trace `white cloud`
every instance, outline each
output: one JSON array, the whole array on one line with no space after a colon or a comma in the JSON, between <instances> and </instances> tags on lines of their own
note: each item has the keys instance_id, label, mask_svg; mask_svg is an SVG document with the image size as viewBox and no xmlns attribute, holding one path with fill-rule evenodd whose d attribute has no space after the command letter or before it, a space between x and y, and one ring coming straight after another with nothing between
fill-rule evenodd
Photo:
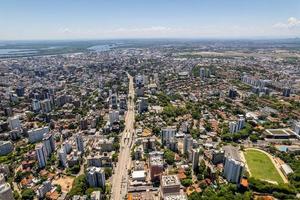
<instances>
[{"instance_id":1,"label":"white cloud","mask_svg":"<svg viewBox=\"0 0 300 200\"><path fill-rule=\"evenodd\" d=\"M300 25L300 20L293 17L290 17L288 20L288 24L291 26L295 26Z\"/></svg>"},{"instance_id":2,"label":"white cloud","mask_svg":"<svg viewBox=\"0 0 300 200\"><path fill-rule=\"evenodd\" d=\"M63 28L59 28L57 32L56 31L56 35L62 35L67 37L71 36L77 38L101 37L128 37L159 36L159 35L166 36L169 34L174 34L181 30L163 26L150 26L148 27L123 27L112 29L97 28L91 29L84 29L76 27L71 29L66 27Z\"/></svg>"},{"instance_id":3,"label":"white cloud","mask_svg":"<svg viewBox=\"0 0 300 200\"><path fill-rule=\"evenodd\" d=\"M298 28L292 28L294 29L287 28L283 29L282 27L287 27L298 26L299 20L295 18L289 18L286 24L283 23L272 26L267 27L255 26L245 26L237 25L225 26L209 25L203 26L199 25L197 26L175 27L171 27L159 25L135 27L121 27L117 28L93 27L88 28L90 29L85 29L81 27L64 28L58 29L60 30L51 36L73 38L79 39L82 38L165 38L169 37L186 38L215 37L215 38L230 37L237 37L235 38L243 37L268 36L272 37L283 36L292 37L299 34Z\"/></svg>"},{"instance_id":4,"label":"white cloud","mask_svg":"<svg viewBox=\"0 0 300 200\"><path fill-rule=\"evenodd\" d=\"M30 29L26 29L22 31L14 31L15 34L9 34L9 31L0 31L0 38L5 39L96 39L103 38L107 39L120 38L199 38L203 37L214 38L228 38L255 37L294 37L300 35L300 19L291 16L285 23L279 23L267 26L262 26L257 24L253 25L242 25L238 24L224 25L213 25L215 24L207 25L199 24L191 26L165 26L161 24L155 24L148 26L137 26L113 27L96 26L96 25L87 27L77 26L71 26L67 24L53 27L46 27L43 29L39 29L39 32L34 32Z\"/></svg>"},{"instance_id":5,"label":"white cloud","mask_svg":"<svg viewBox=\"0 0 300 200\"><path fill-rule=\"evenodd\" d=\"M63 27L65 28L60 28L58 31L59 33L68 34L73 32L67 27Z\"/></svg>"},{"instance_id":6,"label":"white cloud","mask_svg":"<svg viewBox=\"0 0 300 200\"><path fill-rule=\"evenodd\" d=\"M286 23L284 23L280 22L273 25L273 27L278 28L294 28L300 26L300 19L298 19L294 17L290 17L290 19L289 17Z\"/></svg>"},{"instance_id":7,"label":"white cloud","mask_svg":"<svg viewBox=\"0 0 300 200\"><path fill-rule=\"evenodd\" d=\"M160 33L165 32L169 32L173 30L172 28L161 26L152 26L150 27L143 27L127 28L120 28L108 31L108 32L115 33L113 32L120 33L137 33L154 32Z\"/></svg>"}]
</instances>

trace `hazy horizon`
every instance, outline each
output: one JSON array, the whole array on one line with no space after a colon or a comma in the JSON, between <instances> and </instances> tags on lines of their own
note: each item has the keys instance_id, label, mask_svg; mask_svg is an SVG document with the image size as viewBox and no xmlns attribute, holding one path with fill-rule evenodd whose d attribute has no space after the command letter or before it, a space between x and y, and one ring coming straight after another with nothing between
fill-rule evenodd
<instances>
[{"instance_id":1,"label":"hazy horizon","mask_svg":"<svg viewBox=\"0 0 300 200\"><path fill-rule=\"evenodd\" d=\"M195 0L185 1L181 0L167 1L151 0L153 1L140 1L136 0L120 1L115 0L111 1L97 0L81 1L83 0L73 1L68 0L64 1L55 0L49 1L28 0L24 1L10 0L1 2L0 11L0 19L0 40L99 40L132 39L170 39L174 38L195 39L216 39L281 38L292 38L300 36L300 1L294 0L287 1L277 0L259 0L245 1L233 0L229 1L215 0L207 0L199 1Z\"/></svg>"},{"instance_id":2,"label":"hazy horizon","mask_svg":"<svg viewBox=\"0 0 300 200\"><path fill-rule=\"evenodd\" d=\"M213 40L219 41L217 40L224 41L229 40L235 41L233 40L249 41L254 40L252 41L258 40L256 41L263 40L295 40L300 39L300 36L288 37L283 37L285 36L279 37L270 37L264 36L266 37L262 37L256 36L258 37L211 37L213 38L205 37L193 38L189 38L181 37L183 38L171 37L164 37L158 38L160 37L154 38L156 37L150 38L152 37L144 38L114 38L75 38L67 39L69 38L61 39L50 39L52 38L46 39L10 39L4 40L0 39L0 42L70 42L74 41L74 42L95 41L117 41L144 40L151 40L155 41L166 40L177 41L175 40L182 41L210 41L208 40L215 41Z\"/></svg>"}]
</instances>

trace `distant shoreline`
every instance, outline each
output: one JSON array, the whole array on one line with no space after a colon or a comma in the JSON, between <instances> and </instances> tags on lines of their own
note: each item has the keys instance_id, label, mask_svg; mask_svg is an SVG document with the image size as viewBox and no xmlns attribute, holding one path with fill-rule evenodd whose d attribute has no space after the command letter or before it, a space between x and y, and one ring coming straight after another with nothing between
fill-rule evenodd
<instances>
[{"instance_id":1,"label":"distant shoreline","mask_svg":"<svg viewBox=\"0 0 300 200\"><path fill-rule=\"evenodd\" d=\"M238 49L243 46L248 48L259 49L262 45L265 48L291 49L299 51L300 49L300 38L278 39L207 39L179 39L173 38L165 39L161 38L159 39L132 39L100 40L48 40L22 41L24 40L16 41L0 41L0 59L18 58L23 57L44 56L59 55L73 53L98 52L110 50L116 48L140 48L157 46L158 47L166 47L170 48L175 47L183 47L187 48L192 47L203 47L203 46L220 44L232 49Z\"/></svg>"}]
</instances>

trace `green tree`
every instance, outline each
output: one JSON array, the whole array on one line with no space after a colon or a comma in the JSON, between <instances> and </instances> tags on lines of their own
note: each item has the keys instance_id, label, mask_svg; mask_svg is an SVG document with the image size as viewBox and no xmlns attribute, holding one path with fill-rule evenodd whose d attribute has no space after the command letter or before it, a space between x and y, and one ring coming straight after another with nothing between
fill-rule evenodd
<instances>
[{"instance_id":1,"label":"green tree","mask_svg":"<svg viewBox=\"0 0 300 200\"><path fill-rule=\"evenodd\" d=\"M188 200L201 200L202 198L202 197L201 193L193 192L188 198Z\"/></svg>"},{"instance_id":2,"label":"green tree","mask_svg":"<svg viewBox=\"0 0 300 200\"><path fill-rule=\"evenodd\" d=\"M102 188L99 188L95 187L97 188L92 187L90 189L89 187L86 191L86 195L91 195L92 192L96 191L100 191L102 194Z\"/></svg>"},{"instance_id":3,"label":"green tree","mask_svg":"<svg viewBox=\"0 0 300 200\"><path fill-rule=\"evenodd\" d=\"M164 151L164 158L166 162L170 165L172 165L175 161L174 159L175 157L174 151L173 153L172 151L168 149Z\"/></svg>"},{"instance_id":4,"label":"green tree","mask_svg":"<svg viewBox=\"0 0 300 200\"><path fill-rule=\"evenodd\" d=\"M295 188L290 185L286 184L282 184L276 185L263 181L252 178L249 178L250 185L249 183L249 185L251 189L257 192L266 193L273 194L271 193L277 192L278 196L280 194L278 193L290 195L295 195L296 193L296 192Z\"/></svg>"},{"instance_id":5,"label":"green tree","mask_svg":"<svg viewBox=\"0 0 300 200\"><path fill-rule=\"evenodd\" d=\"M56 187L56 193L57 191L60 195L62 191L62 189L61 185L55 185Z\"/></svg>"},{"instance_id":6,"label":"green tree","mask_svg":"<svg viewBox=\"0 0 300 200\"><path fill-rule=\"evenodd\" d=\"M114 150L118 152L120 147L120 146L119 142L114 142L113 145Z\"/></svg>"},{"instance_id":7,"label":"green tree","mask_svg":"<svg viewBox=\"0 0 300 200\"><path fill-rule=\"evenodd\" d=\"M16 191L14 191L13 194L15 200L20 200L21 198L20 194Z\"/></svg>"},{"instance_id":8,"label":"green tree","mask_svg":"<svg viewBox=\"0 0 300 200\"><path fill-rule=\"evenodd\" d=\"M21 180L30 174L30 172L26 171L24 172L20 171L17 171L16 175L15 173L15 182L19 183Z\"/></svg>"},{"instance_id":9,"label":"green tree","mask_svg":"<svg viewBox=\"0 0 300 200\"><path fill-rule=\"evenodd\" d=\"M75 165L73 166L67 170L69 172L73 174L75 174L79 173L80 169L80 165Z\"/></svg>"},{"instance_id":10,"label":"green tree","mask_svg":"<svg viewBox=\"0 0 300 200\"><path fill-rule=\"evenodd\" d=\"M112 169L107 167L105 169L104 167L105 177L107 179L112 176Z\"/></svg>"},{"instance_id":11,"label":"green tree","mask_svg":"<svg viewBox=\"0 0 300 200\"><path fill-rule=\"evenodd\" d=\"M68 128L71 129L76 129L77 127L77 125L73 123L72 123L68 125Z\"/></svg>"},{"instance_id":12,"label":"green tree","mask_svg":"<svg viewBox=\"0 0 300 200\"><path fill-rule=\"evenodd\" d=\"M155 126L152 128L152 132L157 136L160 134L161 130L159 127Z\"/></svg>"},{"instance_id":13,"label":"green tree","mask_svg":"<svg viewBox=\"0 0 300 200\"><path fill-rule=\"evenodd\" d=\"M68 196L74 197L72 196L76 195L84 195L86 190L87 190L88 186L87 179L86 181L86 177L85 175L81 175L77 177L76 177L73 183L72 188L68 194Z\"/></svg>"},{"instance_id":14,"label":"green tree","mask_svg":"<svg viewBox=\"0 0 300 200\"><path fill-rule=\"evenodd\" d=\"M181 184L185 187L187 187L193 184L192 179L190 179L186 178L186 179L181 180Z\"/></svg>"},{"instance_id":15,"label":"green tree","mask_svg":"<svg viewBox=\"0 0 300 200\"><path fill-rule=\"evenodd\" d=\"M249 135L251 136L249 137L252 142L258 142L256 141L260 138L255 134L251 134L253 135Z\"/></svg>"},{"instance_id":16,"label":"green tree","mask_svg":"<svg viewBox=\"0 0 300 200\"><path fill-rule=\"evenodd\" d=\"M112 156L112 161L117 162L118 160L119 153L118 155L118 153L114 153Z\"/></svg>"},{"instance_id":17,"label":"green tree","mask_svg":"<svg viewBox=\"0 0 300 200\"><path fill-rule=\"evenodd\" d=\"M23 200L33 200L35 196L35 194L34 190L30 188L25 188L27 189L22 190L21 195Z\"/></svg>"}]
</instances>

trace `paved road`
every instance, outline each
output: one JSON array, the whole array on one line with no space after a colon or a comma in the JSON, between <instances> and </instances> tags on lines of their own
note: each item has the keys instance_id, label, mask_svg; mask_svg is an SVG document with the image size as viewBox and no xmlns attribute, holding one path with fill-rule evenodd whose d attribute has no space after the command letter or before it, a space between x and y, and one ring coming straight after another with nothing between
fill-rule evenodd
<instances>
[{"instance_id":1,"label":"paved road","mask_svg":"<svg viewBox=\"0 0 300 200\"><path fill-rule=\"evenodd\" d=\"M115 169L115 174L113 175L112 184L112 190L111 199L114 200L119 200L124 199L126 194L127 194L128 169L130 168L131 158L130 154L133 141L134 131L135 112L134 107L134 96L135 94L133 82L133 77L128 74L129 82L128 105L128 110L125 117L125 128L122 134L120 144L120 151L117 165Z\"/></svg>"}]
</instances>

